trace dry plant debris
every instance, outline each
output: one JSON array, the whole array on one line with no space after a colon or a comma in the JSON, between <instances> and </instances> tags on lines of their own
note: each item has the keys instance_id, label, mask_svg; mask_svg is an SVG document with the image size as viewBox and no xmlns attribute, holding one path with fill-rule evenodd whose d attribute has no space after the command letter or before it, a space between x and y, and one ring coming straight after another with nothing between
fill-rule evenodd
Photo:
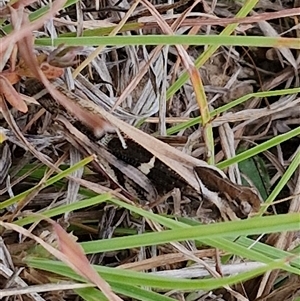
<instances>
[{"instance_id":1,"label":"dry plant debris","mask_svg":"<svg viewBox=\"0 0 300 301\"><path fill-rule=\"evenodd\" d=\"M23 261L28 258L50 259L57 258L100 289L109 300L143 300L141 290L134 295L101 277L90 264L177 278L219 279L265 267L263 261L229 255L229 250L222 250L207 242L185 241L112 250L86 255L77 242L84 243L136 234L165 231L166 227L148 217L143 217L126 208L126 205L182 222L210 224L256 218L258 214L271 215L299 212L300 178L299 168L299 113L299 50L286 47L221 46L215 51L208 51L210 46L177 45L165 46L130 45L106 47L76 46L42 46L41 37L53 38L110 36L117 35L146 37L150 34L216 36L228 25L238 23L233 34L239 36L299 38L300 1L258 1L244 18L236 18L246 4L230 1L200 1L180 0L170 4L159 1L100 1L68 2L57 0L50 4L46 13L29 22L28 14L41 10L40 2L22 0L0 6L1 25L0 30L0 200L1 226L0 297L28 300L73 300L77 294L88 300L89 285L66 281L68 277L49 273L34 266L39 261ZM217 289L172 290L156 288L146 297L150 300L243 300L264 301L295 300L300 297L299 282L299 266L299 232L277 233L244 239L260 240L260 244L282 253L291 270L275 269L232 284L219 285ZM272 204L268 203L286 171L295 164L295 170L277 194ZM245 160L234 159L244 152L269 143L273 145L248 155ZM225 171L229 179L217 167L208 167L207 162L222 166L227 159L232 160ZM208 181L216 179L211 186L201 179L207 169ZM189 80L178 85L184 72L188 72ZM276 143L276 138L293 133L298 133ZM94 195L103 195L103 200L92 203ZM124 207L118 206L110 198L123 201ZM161 169L150 177L153 167ZM201 61L200 69L195 66L194 61ZM89 205L83 206L85 200L92 200ZM49 212L51 219L41 217Z\"/></svg>"}]
</instances>

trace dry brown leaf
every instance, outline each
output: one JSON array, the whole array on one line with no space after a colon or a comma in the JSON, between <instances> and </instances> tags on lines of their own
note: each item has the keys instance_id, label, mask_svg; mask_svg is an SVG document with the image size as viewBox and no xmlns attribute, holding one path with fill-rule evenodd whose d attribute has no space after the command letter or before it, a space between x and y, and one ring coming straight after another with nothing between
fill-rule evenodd
<instances>
[{"instance_id":1,"label":"dry brown leaf","mask_svg":"<svg viewBox=\"0 0 300 301\"><path fill-rule=\"evenodd\" d=\"M15 84L20 81L20 76L14 71L4 70L6 71L3 71L0 75L1 76L5 77L12 85Z\"/></svg>"},{"instance_id":2,"label":"dry brown leaf","mask_svg":"<svg viewBox=\"0 0 300 301\"><path fill-rule=\"evenodd\" d=\"M45 219L52 225L57 236L59 241L60 246L63 251L59 251L41 239L22 227L15 225L11 223L7 223L0 221L0 225L5 228L13 230L21 234L34 240L46 249L50 253L58 259L62 261L69 266L78 273L88 280L95 284L103 293L109 300L114 301L121 301L123 300L113 293L108 283L101 278L98 274L91 266L88 260L85 256L81 247L72 240L62 227L50 219Z\"/></svg>"},{"instance_id":3,"label":"dry brown leaf","mask_svg":"<svg viewBox=\"0 0 300 301\"><path fill-rule=\"evenodd\" d=\"M99 274L93 269L84 253L82 247L71 238L69 234L58 224L52 220L48 220L52 225L55 232L57 236L58 240L59 247L63 255L69 259L65 263L69 265L72 269L96 285L104 294L109 300L114 301L121 301L123 300L113 293L109 284L99 276Z\"/></svg>"},{"instance_id":4,"label":"dry brown leaf","mask_svg":"<svg viewBox=\"0 0 300 301\"><path fill-rule=\"evenodd\" d=\"M46 54L42 54L35 57L34 55L34 60L48 79L55 79L63 75L64 71L61 67L57 67L52 65L47 62L47 58L48 58ZM22 59L21 59L17 66L15 71L19 76L33 78L31 77L36 77L36 74L33 73L32 68L28 67L27 63Z\"/></svg>"},{"instance_id":5,"label":"dry brown leaf","mask_svg":"<svg viewBox=\"0 0 300 301\"><path fill-rule=\"evenodd\" d=\"M0 76L0 95L2 94L5 100L6 100L15 108L20 111L24 113L26 113L28 110L26 103L24 101L13 87L9 80L5 77L1 75Z\"/></svg>"}]
</instances>

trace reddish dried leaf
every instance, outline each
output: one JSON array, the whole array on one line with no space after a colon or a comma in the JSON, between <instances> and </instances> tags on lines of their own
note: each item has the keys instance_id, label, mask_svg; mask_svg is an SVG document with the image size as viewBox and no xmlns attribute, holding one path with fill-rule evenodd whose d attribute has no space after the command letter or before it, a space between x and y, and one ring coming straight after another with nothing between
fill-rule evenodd
<instances>
[{"instance_id":1,"label":"reddish dried leaf","mask_svg":"<svg viewBox=\"0 0 300 301\"><path fill-rule=\"evenodd\" d=\"M6 78L12 85L15 84L20 81L20 76L14 71L10 72L12 71L3 71L0 75L1 76Z\"/></svg>"},{"instance_id":2,"label":"reddish dried leaf","mask_svg":"<svg viewBox=\"0 0 300 301\"><path fill-rule=\"evenodd\" d=\"M21 7L25 7L35 2L37 2L37 0L20 0L16 1L11 1L10 5L14 8L16 9Z\"/></svg>"},{"instance_id":3,"label":"reddish dried leaf","mask_svg":"<svg viewBox=\"0 0 300 301\"><path fill-rule=\"evenodd\" d=\"M64 71L62 68L54 66L48 63L47 60L48 59L46 54L41 54L34 58L40 68L47 78L48 79L54 79L59 77L63 75ZM17 74L21 76L32 77L36 77L36 74L33 73L32 68L33 64L31 60L31 64L29 65L23 60L25 59L21 59L16 68L16 70Z\"/></svg>"},{"instance_id":4,"label":"reddish dried leaf","mask_svg":"<svg viewBox=\"0 0 300 301\"><path fill-rule=\"evenodd\" d=\"M59 77L63 75L64 71L62 68L58 67L55 67L48 64L50 63L44 62L40 65L40 67L42 71L45 75L47 79L54 79Z\"/></svg>"},{"instance_id":5,"label":"reddish dried leaf","mask_svg":"<svg viewBox=\"0 0 300 301\"><path fill-rule=\"evenodd\" d=\"M25 236L33 239L42 246L49 252L54 256L73 268L81 264L83 265L85 264L88 266L83 268L88 275L81 274L87 279L97 285L98 288L102 290L103 294L111 301L121 301L123 300L113 293L108 283L106 283L90 265L79 245L74 242L65 231L65 230L52 220L45 218L53 227L58 237L60 242L63 246L64 251L66 251L66 254L58 250L47 243L40 238L34 235L30 232L22 227L15 225L11 223L7 223L0 221L0 226L9 229L16 231Z\"/></svg>"},{"instance_id":6,"label":"reddish dried leaf","mask_svg":"<svg viewBox=\"0 0 300 301\"><path fill-rule=\"evenodd\" d=\"M1 75L0 76L0 92L4 97L13 107L22 112L25 113L28 111L27 105L13 87L10 82L7 78Z\"/></svg>"},{"instance_id":7,"label":"reddish dried leaf","mask_svg":"<svg viewBox=\"0 0 300 301\"><path fill-rule=\"evenodd\" d=\"M65 256L68 260L67 265L72 265L71 267L78 273L93 283L97 285L97 286L106 296L110 300L114 301L119 301L123 300L113 293L109 284L99 276L99 274L93 269L84 253L82 247L73 240L65 231L60 225L52 221L51 223L57 236L60 250Z\"/></svg>"}]
</instances>

